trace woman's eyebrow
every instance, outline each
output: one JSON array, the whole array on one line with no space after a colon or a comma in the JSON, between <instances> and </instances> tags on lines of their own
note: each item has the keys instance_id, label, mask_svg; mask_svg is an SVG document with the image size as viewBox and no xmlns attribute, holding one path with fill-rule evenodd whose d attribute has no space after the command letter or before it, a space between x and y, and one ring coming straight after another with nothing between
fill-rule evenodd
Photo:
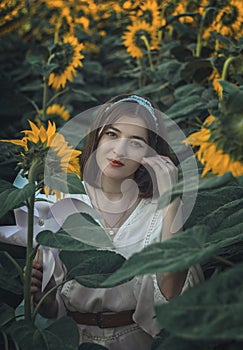
<instances>
[{"instance_id":1,"label":"woman's eyebrow","mask_svg":"<svg viewBox=\"0 0 243 350\"><path fill-rule=\"evenodd\" d=\"M140 136L136 135L132 135L127 138L132 139L137 139L142 141L147 144L147 140ZM111 129L119 133L121 133L121 131L115 127L111 126L108 128L108 130Z\"/></svg>"}]
</instances>

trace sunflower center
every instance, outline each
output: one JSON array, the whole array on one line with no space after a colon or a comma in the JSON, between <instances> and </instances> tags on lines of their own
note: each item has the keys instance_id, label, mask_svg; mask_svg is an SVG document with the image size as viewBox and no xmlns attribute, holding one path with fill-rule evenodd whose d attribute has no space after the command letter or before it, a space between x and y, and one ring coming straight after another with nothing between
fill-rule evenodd
<instances>
[{"instance_id":1,"label":"sunflower center","mask_svg":"<svg viewBox=\"0 0 243 350\"><path fill-rule=\"evenodd\" d=\"M239 15L238 10L238 8L234 6L230 6L232 7L227 7L224 12L221 18L222 23L224 26L228 26L234 24L236 20L237 20Z\"/></svg>"},{"instance_id":2,"label":"sunflower center","mask_svg":"<svg viewBox=\"0 0 243 350\"><path fill-rule=\"evenodd\" d=\"M150 24L154 23L153 22L153 15L150 10L147 9L143 11L143 15L142 16L144 20Z\"/></svg>"},{"instance_id":3,"label":"sunflower center","mask_svg":"<svg viewBox=\"0 0 243 350\"><path fill-rule=\"evenodd\" d=\"M61 45L59 44L57 44L53 50L53 54L55 55L53 62L58 64L58 67L53 71L56 73L61 73L65 70L67 66L69 66L73 59L74 51L74 50L71 44L67 43Z\"/></svg>"}]
</instances>

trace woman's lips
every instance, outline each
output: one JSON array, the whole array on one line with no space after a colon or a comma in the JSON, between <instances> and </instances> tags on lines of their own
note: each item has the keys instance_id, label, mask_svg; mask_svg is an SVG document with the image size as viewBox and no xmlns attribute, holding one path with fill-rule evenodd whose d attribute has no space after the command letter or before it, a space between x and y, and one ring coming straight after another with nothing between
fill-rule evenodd
<instances>
[{"instance_id":1,"label":"woman's lips","mask_svg":"<svg viewBox=\"0 0 243 350\"><path fill-rule=\"evenodd\" d=\"M124 166L124 164L118 160L113 159L109 159L109 162L111 166L116 167L120 167Z\"/></svg>"}]
</instances>

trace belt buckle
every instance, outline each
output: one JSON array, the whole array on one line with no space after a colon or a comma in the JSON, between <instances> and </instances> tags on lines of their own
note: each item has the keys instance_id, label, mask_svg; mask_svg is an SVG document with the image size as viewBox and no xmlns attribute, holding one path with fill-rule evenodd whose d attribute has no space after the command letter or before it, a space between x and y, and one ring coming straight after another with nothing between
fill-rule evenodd
<instances>
[{"instance_id":1,"label":"belt buckle","mask_svg":"<svg viewBox=\"0 0 243 350\"><path fill-rule=\"evenodd\" d=\"M99 328L105 328L102 324L102 312L98 312L97 314L96 312L96 322Z\"/></svg>"}]
</instances>

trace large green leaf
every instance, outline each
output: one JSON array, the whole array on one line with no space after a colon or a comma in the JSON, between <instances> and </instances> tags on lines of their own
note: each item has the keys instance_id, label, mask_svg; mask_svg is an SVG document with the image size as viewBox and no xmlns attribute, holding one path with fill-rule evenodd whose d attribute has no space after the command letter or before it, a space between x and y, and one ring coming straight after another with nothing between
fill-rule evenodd
<instances>
[{"instance_id":1,"label":"large green leaf","mask_svg":"<svg viewBox=\"0 0 243 350\"><path fill-rule=\"evenodd\" d=\"M188 182L181 181L175 186L173 187L172 191L170 190L164 193L160 198L158 204L158 208L161 209L165 207L165 206L169 204L167 203L172 201L177 197L186 193L190 194L191 192L209 190L225 186L226 184L230 182L233 178L232 174L229 172L223 175L219 176L213 176L208 178L202 179L200 179L199 183L192 180L192 182L186 181Z\"/></svg>"},{"instance_id":2,"label":"large green leaf","mask_svg":"<svg viewBox=\"0 0 243 350\"><path fill-rule=\"evenodd\" d=\"M193 96L188 96L186 99L180 100L172 105L170 108L166 110L166 113L169 117L178 122L186 118L187 119L190 117L196 117L194 116L200 112L200 111L205 109L205 101L202 101L201 97L197 95L191 95Z\"/></svg>"},{"instance_id":3,"label":"large green leaf","mask_svg":"<svg viewBox=\"0 0 243 350\"><path fill-rule=\"evenodd\" d=\"M207 224L212 229L218 230L219 229L224 229L228 227L231 227L238 224L238 223L242 222L243 214L243 198L227 203L213 211L209 214L202 220L202 224Z\"/></svg>"},{"instance_id":4,"label":"large green leaf","mask_svg":"<svg viewBox=\"0 0 243 350\"><path fill-rule=\"evenodd\" d=\"M13 320L14 320L15 314L14 309L9 306L9 305L2 303L0 305L0 327L2 327L6 325Z\"/></svg>"},{"instance_id":5,"label":"large green leaf","mask_svg":"<svg viewBox=\"0 0 243 350\"><path fill-rule=\"evenodd\" d=\"M68 271L67 275L67 279L74 279L81 284L90 287L95 288L100 287L101 283L115 271L122 266L125 260L122 256L111 251L92 251L74 252L62 251L60 254L60 258L64 263Z\"/></svg>"},{"instance_id":6,"label":"large green leaf","mask_svg":"<svg viewBox=\"0 0 243 350\"><path fill-rule=\"evenodd\" d=\"M209 342L204 342L201 340L191 340L185 339L171 335L167 335L166 338L164 335L163 337L157 336L156 342L153 343L152 346L151 350L192 350L190 349L197 350L214 350L215 346L212 345L210 346ZM167 330L163 329L162 331L163 333Z\"/></svg>"},{"instance_id":7,"label":"large green leaf","mask_svg":"<svg viewBox=\"0 0 243 350\"><path fill-rule=\"evenodd\" d=\"M45 177L45 185L49 186L52 189L58 190L64 193L77 194L82 194L86 193L83 185L81 180L78 177L78 176L73 173L68 174L66 173L59 173L51 175L48 175L46 172ZM47 167L47 171L48 172L48 168Z\"/></svg>"},{"instance_id":8,"label":"large green leaf","mask_svg":"<svg viewBox=\"0 0 243 350\"><path fill-rule=\"evenodd\" d=\"M35 193L35 185L31 183L29 183L22 188L21 189L17 188L14 185L10 186L9 183L6 184L6 181L0 180L1 193L0 194L0 218L4 215L9 211L22 205L24 205L26 200ZM8 189L4 189L4 185L5 183Z\"/></svg>"},{"instance_id":9,"label":"large green leaf","mask_svg":"<svg viewBox=\"0 0 243 350\"><path fill-rule=\"evenodd\" d=\"M8 189L13 189L13 185L9 182L5 180L1 179L0 180L0 193Z\"/></svg>"},{"instance_id":10,"label":"large green leaf","mask_svg":"<svg viewBox=\"0 0 243 350\"><path fill-rule=\"evenodd\" d=\"M20 280L19 273L15 266L12 262L7 256L5 252L0 251L0 288L12 292L16 294L22 294L23 292L23 286Z\"/></svg>"},{"instance_id":11,"label":"large green leaf","mask_svg":"<svg viewBox=\"0 0 243 350\"><path fill-rule=\"evenodd\" d=\"M32 322L28 322L23 320L16 322L10 327L10 333L12 337L17 343L20 346L21 350L28 350L32 349L39 350L77 350L79 341L79 336L77 327L75 322L69 317L64 317L59 319L48 327L44 329L38 329Z\"/></svg>"},{"instance_id":12,"label":"large green leaf","mask_svg":"<svg viewBox=\"0 0 243 350\"><path fill-rule=\"evenodd\" d=\"M217 232L211 232L209 227L205 225L195 226L177 235L170 239L160 243L155 243L145 248L140 252L134 254L124 263L122 267L103 283L102 285L108 287L121 283L137 275L149 274L157 272L162 273L170 271L180 271L198 263L204 263L214 256L219 254L222 249L240 241L243 239L243 222L240 223L228 229L221 230Z\"/></svg>"},{"instance_id":13,"label":"large green leaf","mask_svg":"<svg viewBox=\"0 0 243 350\"><path fill-rule=\"evenodd\" d=\"M189 96L194 95L198 95L200 96L204 90L204 89L201 84L193 83L188 83L190 84L180 86L175 89L174 91L174 95L177 100L180 99L180 100L183 99L187 98Z\"/></svg>"},{"instance_id":14,"label":"large green leaf","mask_svg":"<svg viewBox=\"0 0 243 350\"><path fill-rule=\"evenodd\" d=\"M186 228L199 224L204 222L206 216L211 215L211 213L216 213L219 208L227 204L235 201L243 197L243 187L230 185L226 185L221 187L214 189L202 191L198 193L196 202L194 206L193 210L185 225Z\"/></svg>"},{"instance_id":15,"label":"large green leaf","mask_svg":"<svg viewBox=\"0 0 243 350\"><path fill-rule=\"evenodd\" d=\"M46 230L41 232L37 235L36 239L38 243L44 246L46 246L60 249L70 251L78 251L89 250L94 249L94 246L91 246L84 243L79 240L75 239L72 237L66 232L62 230L57 231L59 232L53 233L52 231Z\"/></svg>"},{"instance_id":16,"label":"large green leaf","mask_svg":"<svg viewBox=\"0 0 243 350\"><path fill-rule=\"evenodd\" d=\"M95 247L113 247L112 241L109 238L106 232L89 214L81 213L76 213L78 214L73 214L68 217L65 221L61 229L66 232L71 236L85 244L91 245Z\"/></svg>"},{"instance_id":17,"label":"large green leaf","mask_svg":"<svg viewBox=\"0 0 243 350\"><path fill-rule=\"evenodd\" d=\"M200 285L193 288L169 303L155 307L158 322L173 334L187 339L218 340L243 340L243 262L217 275Z\"/></svg>"}]
</instances>

